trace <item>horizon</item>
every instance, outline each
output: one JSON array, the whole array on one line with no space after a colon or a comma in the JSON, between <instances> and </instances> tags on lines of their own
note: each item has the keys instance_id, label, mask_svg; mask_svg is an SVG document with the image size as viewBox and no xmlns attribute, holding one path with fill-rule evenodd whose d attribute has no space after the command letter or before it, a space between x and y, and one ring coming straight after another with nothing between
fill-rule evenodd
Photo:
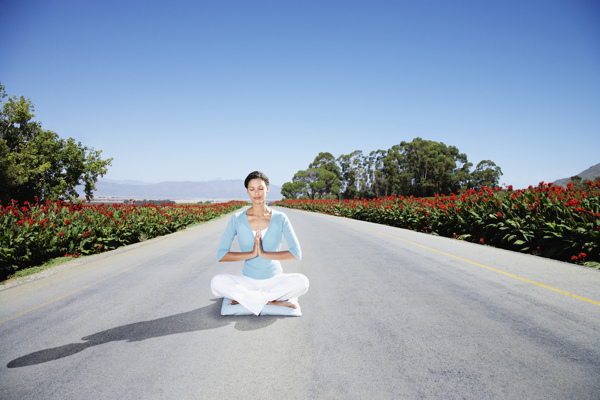
<instances>
[{"instance_id":1,"label":"horizon","mask_svg":"<svg viewBox=\"0 0 600 400\"><path fill-rule=\"evenodd\" d=\"M35 0L3 3L0 79L8 94L30 98L35 105L34 119L63 138L72 138L114 160L104 179L148 182L235 180L244 178L250 170L263 170L277 186L291 181L296 171L305 170L321 151L337 157L360 149L365 155L419 137L457 147L473 165L489 159L503 169L499 184L522 188L574 175L597 163L600 144L600 1L543 0L490 2L467 0L458 2L362 1L280 2L275 0L212 2L115 1L93 2Z\"/></svg>"},{"instance_id":2,"label":"horizon","mask_svg":"<svg viewBox=\"0 0 600 400\"><path fill-rule=\"evenodd\" d=\"M127 179L121 180L114 179L101 177L97 181L110 181L115 183L119 183L138 184L148 185L166 183L168 182L183 183L189 182L194 183L215 182L222 181L236 181L243 182L245 179L227 179L217 178L205 180L197 181L190 180L180 181L175 180L155 182L151 182ZM529 184L532 186L535 186L542 182L549 183L553 183L557 181L565 179L569 179L572 177L580 175L583 172L595 166L600 165L600 161L583 170L573 174L552 180L542 180L538 182ZM281 183L273 183L270 179L270 186L274 186L281 187L285 182ZM525 189L528 187L521 187L517 188L513 185L511 185L517 189ZM501 183L501 187L510 185L508 184L502 185ZM290 178L290 180L286 182L292 182Z\"/></svg>"}]
</instances>

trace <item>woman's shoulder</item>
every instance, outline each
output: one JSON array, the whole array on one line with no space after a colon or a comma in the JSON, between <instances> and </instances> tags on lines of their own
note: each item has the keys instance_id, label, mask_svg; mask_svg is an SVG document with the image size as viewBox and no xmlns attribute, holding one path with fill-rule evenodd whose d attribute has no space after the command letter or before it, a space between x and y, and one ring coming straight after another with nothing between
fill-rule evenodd
<instances>
[{"instance_id":1,"label":"woman's shoulder","mask_svg":"<svg viewBox=\"0 0 600 400\"><path fill-rule=\"evenodd\" d=\"M248 210L244 210L242 211L238 211L231 215L230 220L234 220L237 222L241 218L246 217L246 211Z\"/></svg>"},{"instance_id":2,"label":"woman's shoulder","mask_svg":"<svg viewBox=\"0 0 600 400\"><path fill-rule=\"evenodd\" d=\"M286 214L284 212L276 210L272 208L271 209L271 216L277 220L280 221L288 220L288 218Z\"/></svg>"},{"instance_id":3,"label":"woman's shoulder","mask_svg":"<svg viewBox=\"0 0 600 400\"><path fill-rule=\"evenodd\" d=\"M281 211L274 209L276 208L271 207L270 210L271 210L271 214L272 216L276 216L276 215L280 217L285 215L286 214Z\"/></svg>"}]
</instances>

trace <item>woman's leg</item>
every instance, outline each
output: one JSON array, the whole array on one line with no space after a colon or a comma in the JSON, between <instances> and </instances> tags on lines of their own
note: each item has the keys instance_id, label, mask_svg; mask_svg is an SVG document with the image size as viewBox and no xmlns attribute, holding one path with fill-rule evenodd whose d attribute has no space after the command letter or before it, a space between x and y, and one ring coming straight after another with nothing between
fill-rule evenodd
<instances>
[{"instance_id":1,"label":"woman's leg","mask_svg":"<svg viewBox=\"0 0 600 400\"><path fill-rule=\"evenodd\" d=\"M229 298L236 301L256 315L259 315L261 310L268 301L260 289L256 284L257 281L245 276L222 274L214 276L211 282L211 287L212 293L216 296Z\"/></svg>"},{"instance_id":2,"label":"woman's leg","mask_svg":"<svg viewBox=\"0 0 600 400\"><path fill-rule=\"evenodd\" d=\"M305 275L297 273L284 274L282 273L268 280L270 282L265 282L265 285L261 285L265 297L269 302L287 300L298 297L305 294L309 288L309 281Z\"/></svg>"},{"instance_id":3,"label":"woman's leg","mask_svg":"<svg viewBox=\"0 0 600 400\"><path fill-rule=\"evenodd\" d=\"M259 315L264 305L269 304L285 306L296 308L293 304L281 301L299 297L306 293L309 287L309 282L305 275L295 273L287 274L281 273L272 278L263 280L257 280L244 276L223 274L217 275L211 280L211 288L214 296L225 297L236 301L256 315Z\"/></svg>"}]
</instances>

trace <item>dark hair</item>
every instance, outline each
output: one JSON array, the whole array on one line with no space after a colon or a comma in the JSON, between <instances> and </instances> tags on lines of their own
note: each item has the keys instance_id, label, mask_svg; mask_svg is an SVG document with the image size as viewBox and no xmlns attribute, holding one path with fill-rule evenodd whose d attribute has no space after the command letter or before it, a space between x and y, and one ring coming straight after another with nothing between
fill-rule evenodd
<instances>
[{"instance_id":1,"label":"dark hair","mask_svg":"<svg viewBox=\"0 0 600 400\"><path fill-rule=\"evenodd\" d=\"M249 174L246 178L244 183L247 190L250 180L255 179L262 179L265 183L268 188L269 186L269 180L267 176L262 172L258 171L254 171Z\"/></svg>"}]
</instances>

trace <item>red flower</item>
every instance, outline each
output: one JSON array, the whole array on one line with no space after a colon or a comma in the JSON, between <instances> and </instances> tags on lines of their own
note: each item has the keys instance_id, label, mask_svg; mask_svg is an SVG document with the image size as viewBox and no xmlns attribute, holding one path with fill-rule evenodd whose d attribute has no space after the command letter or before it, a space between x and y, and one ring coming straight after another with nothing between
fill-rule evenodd
<instances>
[{"instance_id":1,"label":"red flower","mask_svg":"<svg viewBox=\"0 0 600 400\"><path fill-rule=\"evenodd\" d=\"M66 234L62 232L59 232L58 234L59 236L63 236Z\"/></svg>"},{"instance_id":2,"label":"red flower","mask_svg":"<svg viewBox=\"0 0 600 400\"><path fill-rule=\"evenodd\" d=\"M484 243L484 238L480 238L479 242L482 244Z\"/></svg>"},{"instance_id":3,"label":"red flower","mask_svg":"<svg viewBox=\"0 0 600 400\"><path fill-rule=\"evenodd\" d=\"M498 216L499 218L503 216L502 213L498 212L497 214L497 218Z\"/></svg>"}]
</instances>

